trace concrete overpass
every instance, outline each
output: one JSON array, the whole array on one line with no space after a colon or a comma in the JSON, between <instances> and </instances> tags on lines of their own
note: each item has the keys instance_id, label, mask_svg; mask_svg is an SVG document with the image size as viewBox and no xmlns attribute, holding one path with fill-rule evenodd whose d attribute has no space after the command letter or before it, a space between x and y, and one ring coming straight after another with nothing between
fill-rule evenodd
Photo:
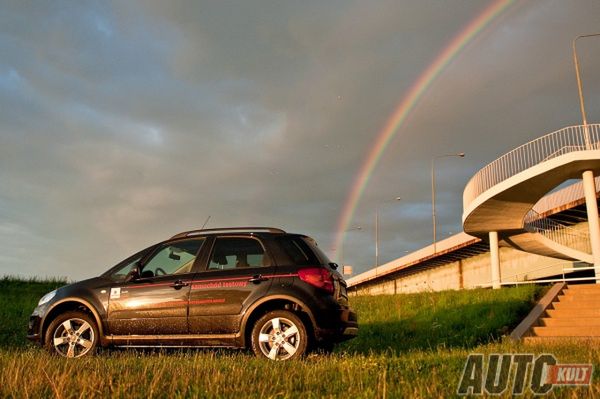
<instances>
[{"instance_id":1,"label":"concrete overpass","mask_svg":"<svg viewBox=\"0 0 600 399\"><path fill-rule=\"evenodd\" d=\"M500 241L520 250L560 259L584 261L600 268L600 228L594 176L600 172L600 124L571 126L546 135L521 146L504 155L481 169L467 184L463 196L463 227L465 232L476 237L490 240L491 274L494 288L500 288L500 266L498 252ZM552 189L571 179L581 179L587 209L588 231L577 229L545 217L535 210L536 204Z\"/></svg>"},{"instance_id":2,"label":"concrete overpass","mask_svg":"<svg viewBox=\"0 0 600 399\"><path fill-rule=\"evenodd\" d=\"M503 283L552 278L563 275L588 276L590 271L577 271L595 262L591 248L590 230L597 230L598 216L588 216L599 208L597 202L600 177L593 178L600 170L600 124L565 128L519 147L481 169L467 184L463 195L464 210L463 219L465 232L431 245L348 279L348 284L355 292L372 293L393 293L429 290L456 289L490 286L498 287ZM572 179L579 179L572 184L556 189L559 184Z\"/></svg>"}]
</instances>

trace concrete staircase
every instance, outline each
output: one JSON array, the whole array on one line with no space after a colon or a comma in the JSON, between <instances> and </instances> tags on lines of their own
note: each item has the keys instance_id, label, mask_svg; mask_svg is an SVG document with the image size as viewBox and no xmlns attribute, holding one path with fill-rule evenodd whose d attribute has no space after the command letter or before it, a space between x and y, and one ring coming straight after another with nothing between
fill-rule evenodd
<instances>
[{"instance_id":1,"label":"concrete staircase","mask_svg":"<svg viewBox=\"0 0 600 399\"><path fill-rule=\"evenodd\" d=\"M556 293L540 315L524 335L523 340L527 343L541 343L550 341L591 340L600 342L600 284L587 284L583 285L573 285L563 286L556 290Z\"/></svg>"}]
</instances>

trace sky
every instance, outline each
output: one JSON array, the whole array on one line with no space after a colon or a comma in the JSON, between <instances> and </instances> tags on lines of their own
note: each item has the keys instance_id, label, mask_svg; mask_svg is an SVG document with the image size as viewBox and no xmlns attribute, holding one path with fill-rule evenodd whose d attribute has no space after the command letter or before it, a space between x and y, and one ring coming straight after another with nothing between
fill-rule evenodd
<instances>
[{"instance_id":1,"label":"sky","mask_svg":"<svg viewBox=\"0 0 600 399\"><path fill-rule=\"evenodd\" d=\"M95 276L140 249L185 230L200 228L210 215L207 227L272 226L312 236L332 259L353 266L356 274L372 267L375 260L375 210L380 212L380 264L432 243L430 159L463 151L466 158L443 158L436 161L438 240L461 231L462 193L469 178L493 159L528 141L581 121L570 43L576 35L600 32L600 2L593 0L528 0L515 2L468 43L430 85L384 151L358 203L341 248L335 246L337 224L356 177L379 133L420 75L461 31L494 2L481 0L257 1L69 1L39 2L2 0L0 18L0 275L62 277L74 280ZM587 38L578 43L589 122L600 121L600 38Z\"/></svg>"}]
</instances>

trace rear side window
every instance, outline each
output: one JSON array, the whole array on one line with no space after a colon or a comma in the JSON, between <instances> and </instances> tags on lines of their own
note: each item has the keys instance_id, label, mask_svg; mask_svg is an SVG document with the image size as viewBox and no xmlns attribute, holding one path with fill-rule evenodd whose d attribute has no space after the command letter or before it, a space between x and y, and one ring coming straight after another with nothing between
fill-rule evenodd
<instances>
[{"instance_id":1,"label":"rear side window","mask_svg":"<svg viewBox=\"0 0 600 399\"><path fill-rule=\"evenodd\" d=\"M324 264L330 263L327 256L319 249L315 241L308 237L292 236L283 236L276 238L279 244L293 265L304 266Z\"/></svg>"},{"instance_id":2,"label":"rear side window","mask_svg":"<svg viewBox=\"0 0 600 399\"><path fill-rule=\"evenodd\" d=\"M303 241L308 245L318 258L322 264L327 264L331 263L330 259L328 257L320 248L315 240L309 237L303 237Z\"/></svg>"},{"instance_id":3,"label":"rear side window","mask_svg":"<svg viewBox=\"0 0 600 399\"><path fill-rule=\"evenodd\" d=\"M237 237L221 237L217 238L212 252L208 269L211 270L221 270L252 267L260 267L268 265L268 259L265 255L264 249L259 241L253 238Z\"/></svg>"}]
</instances>

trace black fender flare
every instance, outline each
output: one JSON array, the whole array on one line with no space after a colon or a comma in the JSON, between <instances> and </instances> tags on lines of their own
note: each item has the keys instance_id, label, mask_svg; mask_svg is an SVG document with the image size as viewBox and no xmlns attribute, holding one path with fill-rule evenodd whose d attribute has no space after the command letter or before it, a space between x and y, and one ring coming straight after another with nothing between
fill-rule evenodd
<instances>
[{"instance_id":1,"label":"black fender flare","mask_svg":"<svg viewBox=\"0 0 600 399\"><path fill-rule=\"evenodd\" d=\"M78 303L84 306L90 310L96 322L98 329L100 337L100 341L104 343L105 341L104 330L100 316L98 312L94 306L89 302L83 299L75 297L67 297L61 299L52 305L45 313L45 315L40 324L40 339L42 343L44 339L45 327L47 322L47 318L52 312L56 308L62 304L69 302L74 303Z\"/></svg>"},{"instance_id":2,"label":"black fender flare","mask_svg":"<svg viewBox=\"0 0 600 399\"><path fill-rule=\"evenodd\" d=\"M244 313L241 324L240 329L240 338L242 341L242 346L246 346L246 330L248 321L253 314L256 309L262 305L268 302L278 300L285 300L293 303L297 305L307 314L310 319L313 328L317 327L316 320L310 307L296 297L290 295L280 294L277 294L262 298L251 305L247 309Z\"/></svg>"}]
</instances>

